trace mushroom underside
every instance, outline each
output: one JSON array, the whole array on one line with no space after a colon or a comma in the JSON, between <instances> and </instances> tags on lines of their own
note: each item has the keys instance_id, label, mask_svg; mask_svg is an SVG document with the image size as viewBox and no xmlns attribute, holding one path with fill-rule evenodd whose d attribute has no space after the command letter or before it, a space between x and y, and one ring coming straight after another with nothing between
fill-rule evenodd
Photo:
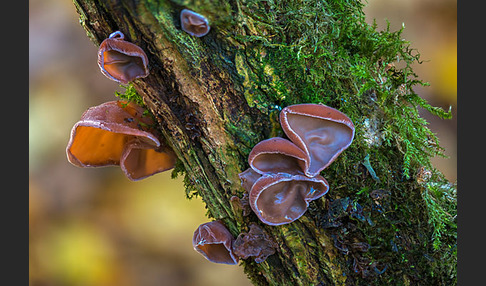
<instances>
[{"instance_id":1,"label":"mushroom underside","mask_svg":"<svg viewBox=\"0 0 486 286\"><path fill-rule=\"evenodd\" d=\"M118 79L123 82L127 82L131 81L135 79L146 75L146 70L142 58L138 56L131 56L120 52L115 50L110 50L103 52L103 69L113 77Z\"/></svg>"},{"instance_id":2,"label":"mushroom underside","mask_svg":"<svg viewBox=\"0 0 486 286\"><path fill-rule=\"evenodd\" d=\"M252 162L254 168L264 173L290 173L288 174L297 173L301 172L301 167L300 163L302 163L298 159L288 156L284 154L276 153L268 153L259 155Z\"/></svg>"},{"instance_id":3,"label":"mushroom underside","mask_svg":"<svg viewBox=\"0 0 486 286\"><path fill-rule=\"evenodd\" d=\"M196 247L200 250L199 252L205 256L209 261L214 262L228 264L234 264L234 259L230 254L229 250L221 243L213 243L209 244L201 244Z\"/></svg>"},{"instance_id":4,"label":"mushroom underside","mask_svg":"<svg viewBox=\"0 0 486 286\"><path fill-rule=\"evenodd\" d=\"M121 168L130 179L134 180L138 180L157 173L172 169L175 163L175 156L172 151L167 149L163 150L155 150L153 145L141 142L138 138L134 138L129 142L127 143L124 151L121 157L120 164Z\"/></svg>"}]
</instances>

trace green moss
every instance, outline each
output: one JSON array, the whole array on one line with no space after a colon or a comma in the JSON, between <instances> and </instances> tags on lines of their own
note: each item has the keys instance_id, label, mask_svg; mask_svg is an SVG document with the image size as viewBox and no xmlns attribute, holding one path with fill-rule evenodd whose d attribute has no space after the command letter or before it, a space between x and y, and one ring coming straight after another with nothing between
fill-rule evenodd
<instances>
[{"instance_id":1,"label":"green moss","mask_svg":"<svg viewBox=\"0 0 486 286\"><path fill-rule=\"evenodd\" d=\"M388 27L383 31L376 31L376 23L370 26L365 21L361 3L339 1L331 3L319 1L272 3L269 8L254 1L246 1L245 7L255 26L256 35L236 35L235 39L243 43L245 47L244 55L238 52L236 59L236 67L243 80L244 92L250 106L255 106L265 113L274 105L283 107L291 104L302 103L322 103L339 109L348 115L359 128L363 120L378 110L381 114L383 143L388 147L396 146L402 155L403 160L400 164L404 176L409 179L411 170L420 166L431 167L430 156L443 156L443 150L439 145L436 136L426 127L427 122L419 116L417 107L421 107L442 118L450 118L451 113L430 105L413 91L414 85L428 85L418 79L411 66L419 61L420 56L401 36L403 29L393 32ZM370 99L371 91L377 98ZM266 37L261 33L271 35Z\"/></svg>"},{"instance_id":2,"label":"green moss","mask_svg":"<svg viewBox=\"0 0 486 286\"><path fill-rule=\"evenodd\" d=\"M199 196L198 190L192 182L187 174L186 170L183 163L178 159L176 162L174 169L172 170L171 177L173 179L177 178L181 176L182 176L183 180L184 189L185 189L186 198L190 200L191 199Z\"/></svg>"},{"instance_id":3,"label":"green moss","mask_svg":"<svg viewBox=\"0 0 486 286\"><path fill-rule=\"evenodd\" d=\"M391 31L389 25L383 31L377 31L377 23L367 24L362 10L363 4L352 1L297 1L265 2L248 0L241 4L242 21L238 24L246 28L245 33L236 33L234 39L244 47L235 52L235 64L247 102L271 118L271 111L288 105L302 103L322 103L338 109L348 115L356 125L356 135L353 144L330 166L324 170L323 174L331 185L327 198L350 196L364 208L364 215L368 220L354 222L360 224L370 244L378 246L364 255L374 262L389 266L382 276L379 284L401 271L412 278L421 269L432 269L423 265L440 261L439 251L454 265L455 253L455 223L448 214L455 210L456 201L453 197L444 205L439 198L437 185L429 185L424 190L414 181L417 168L434 169L429 159L434 156L444 156L443 149L434 133L427 127L428 123L419 116L418 109L422 108L439 117L446 119L451 117L451 112L430 105L413 90L417 86L428 86L413 71L414 66L421 63L420 55L402 36L403 28L397 31ZM422 274L442 278L445 271L451 277L455 277L455 268L443 269L439 268L434 273ZM384 190L389 196L382 201L373 200L369 195L376 190ZM382 247L388 254L392 248L392 257L382 257L379 252ZM413 245L430 234L430 240L423 245ZM402 263L408 266L406 271L394 267ZM276 127L271 136L283 136Z\"/></svg>"},{"instance_id":4,"label":"green moss","mask_svg":"<svg viewBox=\"0 0 486 286\"><path fill-rule=\"evenodd\" d=\"M457 273L457 207L456 203L457 199L456 186L446 181L441 174L435 173L429 182L425 182L421 194L427 206L428 218L428 222L432 230L432 234L430 238L432 242L432 257L431 262L449 279L448 283L453 284L457 283L456 271ZM431 273L431 275L436 275L436 273Z\"/></svg>"},{"instance_id":5,"label":"green moss","mask_svg":"<svg viewBox=\"0 0 486 286\"><path fill-rule=\"evenodd\" d=\"M130 84L124 85L119 85L125 90L122 92L115 91L115 96L116 96L122 100L129 101L133 102L142 107L146 107L142 97L138 94L133 85L129 83Z\"/></svg>"}]
</instances>

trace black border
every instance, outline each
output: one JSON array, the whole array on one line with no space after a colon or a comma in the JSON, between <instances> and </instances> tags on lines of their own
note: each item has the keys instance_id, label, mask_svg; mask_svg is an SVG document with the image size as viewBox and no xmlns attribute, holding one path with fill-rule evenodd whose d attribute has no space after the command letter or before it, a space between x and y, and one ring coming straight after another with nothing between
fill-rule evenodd
<instances>
[{"instance_id":1,"label":"black border","mask_svg":"<svg viewBox=\"0 0 486 286\"><path fill-rule=\"evenodd\" d=\"M486 66L484 40L484 12L476 3L468 1L458 1L458 108L457 116L458 128L457 148L458 154L458 278L458 285L473 285L480 281L484 280L485 266L485 238L483 234L483 229L486 224L486 207L484 198L486 191L484 184L478 180L486 177L485 170L485 145L484 138L486 107L484 103L486 96Z\"/></svg>"}]
</instances>

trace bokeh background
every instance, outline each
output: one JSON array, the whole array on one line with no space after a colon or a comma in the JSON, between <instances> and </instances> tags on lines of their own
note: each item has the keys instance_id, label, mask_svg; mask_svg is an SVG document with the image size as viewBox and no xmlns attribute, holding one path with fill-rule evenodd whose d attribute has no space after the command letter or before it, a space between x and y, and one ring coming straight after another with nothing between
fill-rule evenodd
<instances>
[{"instance_id":1,"label":"bokeh background","mask_svg":"<svg viewBox=\"0 0 486 286\"><path fill-rule=\"evenodd\" d=\"M204 205L200 199L186 200L181 179L170 179L170 172L162 173L137 182L130 182L117 167L83 169L72 166L66 159L65 150L71 128L87 108L115 98L114 91L122 91L118 84L105 78L99 71L96 61L97 48L88 38L80 25L73 3L65 0L29 0L29 280L31 286L56 285L110 286L197 285L250 285L240 267L214 264L207 261L192 249L192 234L199 224L206 222ZM453 120L440 120L423 111L421 115L429 121L429 128L437 134L448 158L433 158L433 163L451 181L456 181L456 164L457 48L456 44L457 10L456 0L369 0L365 12L369 23L376 19L379 29L383 29L389 19L391 30L397 30L405 26L403 35L420 53L424 63L414 67L421 79L429 82L430 86L416 89L417 93L434 105L447 109L452 106Z\"/></svg>"}]
</instances>

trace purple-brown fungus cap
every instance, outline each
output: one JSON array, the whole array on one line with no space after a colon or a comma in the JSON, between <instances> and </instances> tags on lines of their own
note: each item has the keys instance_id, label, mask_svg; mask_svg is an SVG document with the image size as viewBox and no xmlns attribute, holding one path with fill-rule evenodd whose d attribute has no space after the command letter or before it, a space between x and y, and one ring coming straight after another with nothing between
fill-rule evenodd
<instances>
[{"instance_id":1,"label":"purple-brown fungus cap","mask_svg":"<svg viewBox=\"0 0 486 286\"><path fill-rule=\"evenodd\" d=\"M180 17L182 30L193 36L200 37L204 36L209 32L210 28L208 21L205 17L199 14L187 9L183 9L180 14Z\"/></svg>"},{"instance_id":2,"label":"purple-brown fungus cap","mask_svg":"<svg viewBox=\"0 0 486 286\"><path fill-rule=\"evenodd\" d=\"M148 76L149 72L148 67L148 59L146 54L139 46L124 40L124 34L117 30L101 43L98 52L98 64L102 73L110 79L125 84L138 78L142 78Z\"/></svg>"},{"instance_id":3,"label":"purple-brown fungus cap","mask_svg":"<svg viewBox=\"0 0 486 286\"><path fill-rule=\"evenodd\" d=\"M306 156L305 152L290 141L279 137L276 137L264 140L255 145L249 155L248 160L250 167L257 172L261 174L278 173L298 174L302 174L305 166Z\"/></svg>"},{"instance_id":4,"label":"purple-brown fungus cap","mask_svg":"<svg viewBox=\"0 0 486 286\"><path fill-rule=\"evenodd\" d=\"M234 265L238 263L239 259L233 254L232 245L234 241L234 238L228 230L220 220L214 221L202 224L198 227L194 233L193 240L193 246L195 250L201 254L208 260L215 263L218 263Z\"/></svg>"},{"instance_id":5,"label":"purple-brown fungus cap","mask_svg":"<svg viewBox=\"0 0 486 286\"><path fill-rule=\"evenodd\" d=\"M249 168L244 171L240 173L239 174L240 181L242 186L246 191L249 195L251 189L253 185L262 175L258 173L251 168Z\"/></svg>"},{"instance_id":6,"label":"purple-brown fungus cap","mask_svg":"<svg viewBox=\"0 0 486 286\"><path fill-rule=\"evenodd\" d=\"M97 167L113 165L119 165L130 180L139 180L157 173L171 169L175 166L176 157L171 149L161 144L155 131L151 126L155 122L149 117L143 115L144 109L132 102L110 101L86 110L79 121L73 126L66 151L69 162L79 167Z\"/></svg>"},{"instance_id":7,"label":"purple-brown fungus cap","mask_svg":"<svg viewBox=\"0 0 486 286\"><path fill-rule=\"evenodd\" d=\"M354 137L355 128L350 118L343 113L333 108L319 104L299 104L285 107L280 114L280 121L282 128L289 139L304 151L307 155L305 174L310 177L314 177L335 160L338 155L350 145Z\"/></svg>"},{"instance_id":8,"label":"purple-brown fungus cap","mask_svg":"<svg viewBox=\"0 0 486 286\"><path fill-rule=\"evenodd\" d=\"M280 225L290 223L301 217L306 211L310 201L317 199L327 193L329 186L326 180L320 175L311 178L303 175L292 175L280 173L278 174L264 175L254 183L250 191L249 198L250 206L261 221L269 225Z\"/></svg>"}]
</instances>

